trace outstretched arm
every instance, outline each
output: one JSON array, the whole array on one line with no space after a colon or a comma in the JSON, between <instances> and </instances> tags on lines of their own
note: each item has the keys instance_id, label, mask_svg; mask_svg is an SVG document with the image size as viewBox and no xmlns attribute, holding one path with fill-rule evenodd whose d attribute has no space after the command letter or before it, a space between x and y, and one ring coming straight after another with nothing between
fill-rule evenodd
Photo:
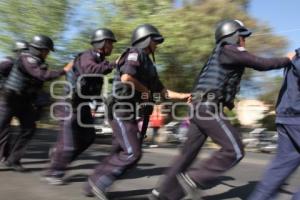
<instances>
[{"instance_id":1,"label":"outstretched arm","mask_svg":"<svg viewBox=\"0 0 300 200\"><path fill-rule=\"evenodd\" d=\"M163 89L162 94L166 99L170 99L185 100L188 102L192 101L191 100L191 94L189 93L180 93L166 89Z\"/></svg>"},{"instance_id":2,"label":"outstretched arm","mask_svg":"<svg viewBox=\"0 0 300 200\"><path fill-rule=\"evenodd\" d=\"M250 53L245 49L242 47L240 47L232 45L225 45L222 50L220 57L220 62L225 65L242 66L252 68L259 71L264 71L283 68L291 63L291 59L289 57L267 58L260 57Z\"/></svg>"}]
</instances>

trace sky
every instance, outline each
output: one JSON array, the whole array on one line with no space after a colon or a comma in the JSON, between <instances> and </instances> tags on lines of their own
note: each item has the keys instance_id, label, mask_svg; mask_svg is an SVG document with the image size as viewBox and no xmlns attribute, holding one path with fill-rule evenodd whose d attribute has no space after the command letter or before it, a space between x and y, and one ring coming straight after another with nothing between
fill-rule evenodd
<instances>
[{"instance_id":1,"label":"sky","mask_svg":"<svg viewBox=\"0 0 300 200\"><path fill-rule=\"evenodd\" d=\"M71 40L72 39L74 35L78 34L80 31L84 30L85 26L92 24L96 24L94 23L93 23L95 18L95 13L91 12L85 12L91 10L94 8L91 8L87 5L93 5L94 0L81 0L81 2L86 2L84 3L80 3L75 9L74 13L76 13L76 14L68 23L66 27L66 31L64 33L64 39L69 40ZM86 21L85 22L83 25L82 21ZM86 3L88 2L93 2L91 3Z\"/></svg>"},{"instance_id":2,"label":"sky","mask_svg":"<svg viewBox=\"0 0 300 200\"><path fill-rule=\"evenodd\" d=\"M297 18L297 13L299 12L300 4L300 0L287 0L283 1L275 0L251 0L248 9L248 13L259 21L267 23L273 30L273 34L284 36L288 40L288 44L286 52L290 52L300 47L300 22ZM274 70L267 73L259 72L255 74L253 81L258 82L263 82L266 77L283 76L283 70ZM258 94L262 93L262 90L252 91L254 90L249 90L245 87L241 87L240 95L243 97L252 98L256 98ZM264 34L262 33L254 32L253 35L258 34Z\"/></svg>"},{"instance_id":3,"label":"sky","mask_svg":"<svg viewBox=\"0 0 300 200\"><path fill-rule=\"evenodd\" d=\"M275 0L251 0L248 10L251 15L261 21L268 23L273 29L275 34L281 35L286 37L289 42L288 51L292 51L295 49L300 47L300 21L297 17L299 12L300 4L300 0L287 0L283 1ZM261 34L259 33L253 33L256 34Z\"/></svg>"}]
</instances>

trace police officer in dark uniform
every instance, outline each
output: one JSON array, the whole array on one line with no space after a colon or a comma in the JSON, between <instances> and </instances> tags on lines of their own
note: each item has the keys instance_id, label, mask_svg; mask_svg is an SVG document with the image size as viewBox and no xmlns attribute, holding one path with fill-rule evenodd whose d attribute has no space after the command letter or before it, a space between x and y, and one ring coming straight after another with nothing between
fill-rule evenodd
<instances>
[{"instance_id":1,"label":"police officer in dark uniform","mask_svg":"<svg viewBox=\"0 0 300 200\"><path fill-rule=\"evenodd\" d=\"M252 194L246 199L251 200L270 200L277 196L277 192L279 191L282 184L297 170L300 165L300 106L299 102L300 96L300 87L299 83L300 79L300 48L297 48L295 56L292 61L292 64L285 69L284 74L285 74L281 89L278 98L276 106L276 126L278 134L278 143L276 155L272 160L267 168L266 172L264 174L262 179L256 187ZM300 199L300 191L299 190L293 195L292 200L296 200Z\"/></svg>"},{"instance_id":2,"label":"police officer in dark uniform","mask_svg":"<svg viewBox=\"0 0 300 200\"><path fill-rule=\"evenodd\" d=\"M3 60L0 61L0 86L3 90L3 86L14 64L15 60L16 59L10 56L6 56ZM15 57L19 57L20 54L28 51L28 44L26 41L22 40L19 40L15 41L12 51L13 52L15 53Z\"/></svg>"},{"instance_id":3,"label":"police officer in dark uniform","mask_svg":"<svg viewBox=\"0 0 300 200\"><path fill-rule=\"evenodd\" d=\"M3 60L0 61L0 87L1 89L0 94L3 95L4 84L14 64L15 60L16 59L10 56L6 56ZM24 52L28 51L28 44L26 41L22 40L16 40L11 51L15 53L15 57L19 57L21 53L26 53ZM4 162L6 159L9 153L9 151L8 153L9 148L8 144L3 146L0 149L0 158L1 162ZM9 127L9 123L5 131L8 131L10 126Z\"/></svg>"},{"instance_id":4,"label":"police officer in dark uniform","mask_svg":"<svg viewBox=\"0 0 300 200\"><path fill-rule=\"evenodd\" d=\"M71 99L64 100L72 105L71 112L70 108L64 107L58 109L57 116L62 117L71 116L70 119L61 120L61 133L55 146L55 150L51 158L51 163L49 168L44 177L49 184L60 185L64 183L63 178L65 174L66 167L91 145L95 139L95 129L92 127L86 127L81 125L80 122L86 125L93 125L93 119L90 107L88 105L82 106L84 103L88 103L92 100L101 101L101 92L103 81L103 77L92 76L95 75L105 75L110 73L115 67L115 63L111 63L106 60L105 57L110 55L113 48L113 43L117 41L114 34L111 30L104 28L99 28L93 34L91 40L91 44L93 48L79 54L74 60L74 65L72 70L67 75L67 79L73 86L73 94ZM80 94L87 96L94 96L94 99L87 97L80 96ZM84 78L79 77L84 75Z\"/></svg>"},{"instance_id":5,"label":"police officer in dark uniform","mask_svg":"<svg viewBox=\"0 0 300 200\"><path fill-rule=\"evenodd\" d=\"M45 65L45 60L50 51L54 51L54 45L52 40L48 36L38 35L33 37L32 41L29 44L29 50L28 54L22 54L17 58L11 71L4 85L4 94L0 102L0 146L2 150L6 148L9 136L7 129L13 116L16 116L20 122L21 130L16 139L15 143L9 150L9 154L5 163L7 166L11 167L17 171L22 171L26 170L21 165L20 161L25 152L28 143L31 139L34 133L36 128L33 106L33 101L36 95L36 93L40 88L44 81L51 80L60 76L70 69L70 66L66 67L62 70L51 71L47 70L42 66Z\"/></svg>"},{"instance_id":6,"label":"police officer in dark uniform","mask_svg":"<svg viewBox=\"0 0 300 200\"><path fill-rule=\"evenodd\" d=\"M12 50L15 54L15 56L13 57L8 56L0 62L0 88L4 89L3 88L4 84L13 66L16 59L17 58L22 54L28 54L28 44L26 41L22 40L16 40L12 49ZM33 103L35 109L36 119L37 120L39 120L43 112L42 112L44 107L50 104L50 95L41 89L37 92L37 96L34 102ZM47 69L48 65L43 65L44 68Z\"/></svg>"},{"instance_id":7,"label":"police officer in dark uniform","mask_svg":"<svg viewBox=\"0 0 300 200\"><path fill-rule=\"evenodd\" d=\"M187 195L186 198L194 200L201 199L201 188L206 187L220 175L236 165L244 157L244 149L238 132L229 122L224 116L223 109L226 105L231 110L234 106L235 95L239 90L240 81L246 67L261 71L281 68L291 63L290 59L286 57L280 58L264 58L258 57L248 52L245 48L245 38L249 37L251 33L239 20L226 20L219 23L215 33L216 45L209 59L198 76L193 89L193 96L194 116L191 120L188 133L188 138L183 147L180 154L176 158L157 189L153 190L149 198L153 200L178 200ZM222 148L217 151L209 158L194 168L190 168L198 153L201 149L208 136Z\"/></svg>"},{"instance_id":8,"label":"police officer in dark uniform","mask_svg":"<svg viewBox=\"0 0 300 200\"><path fill-rule=\"evenodd\" d=\"M132 47L128 48L121 56L118 62L117 72L115 76L114 85L114 96L108 105L111 125L113 130L113 144L115 148L111 155L104 159L102 163L97 166L93 174L89 177L87 186L85 190L86 195L95 195L102 200L106 200L105 191L109 186L127 170L135 166L140 159L142 154L141 149L143 135L147 128L148 120L145 120L141 131L139 131L138 126L137 114L135 112L136 109L141 108L138 114L147 119L152 112L152 105L149 105L152 101L151 97L153 93L168 94L169 98L182 99L187 99L191 94L179 93L173 92L165 89L163 85L160 81L154 64L150 57L151 53L154 57L155 48L165 40L156 27L149 24L139 25L133 32L132 39Z\"/></svg>"}]
</instances>

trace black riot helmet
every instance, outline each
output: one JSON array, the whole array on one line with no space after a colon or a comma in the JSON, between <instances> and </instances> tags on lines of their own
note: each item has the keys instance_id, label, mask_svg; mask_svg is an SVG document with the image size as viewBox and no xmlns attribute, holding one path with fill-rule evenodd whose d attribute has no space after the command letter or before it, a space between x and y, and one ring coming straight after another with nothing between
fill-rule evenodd
<instances>
[{"instance_id":1,"label":"black riot helmet","mask_svg":"<svg viewBox=\"0 0 300 200\"><path fill-rule=\"evenodd\" d=\"M35 36L34 36L29 44L29 46L33 47L37 49L45 49L49 50L54 51L54 44L51 38L47 36L43 35L37 35Z\"/></svg>"},{"instance_id":2,"label":"black riot helmet","mask_svg":"<svg viewBox=\"0 0 300 200\"><path fill-rule=\"evenodd\" d=\"M109 29L105 28L100 28L96 30L95 30L93 34L92 35L90 44L91 43L94 47L95 48L99 48L99 49L103 47L105 43L105 40L110 40L114 42L116 42L117 41L115 36L113 32Z\"/></svg>"},{"instance_id":3,"label":"black riot helmet","mask_svg":"<svg viewBox=\"0 0 300 200\"><path fill-rule=\"evenodd\" d=\"M15 52L20 52L26 50L28 50L28 42L27 42L24 40L16 40L13 46L12 51Z\"/></svg>"},{"instance_id":4,"label":"black riot helmet","mask_svg":"<svg viewBox=\"0 0 300 200\"><path fill-rule=\"evenodd\" d=\"M237 20L223 20L225 21L221 21L217 26L215 33L215 39L216 43L222 42L226 42L232 44L237 44L239 41L239 36L246 37L248 37L253 33L247 29L241 21Z\"/></svg>"},{"instance_id":5,"label":"black riot helmet","mask_svg":"<svg viewBox=\"0 0 300 200\"><path fill-rule=\"evenodd\" d=\"M153 40L157 43L159 44L164 42L164 38L160 33L157 28L150 24L145 24L138 26L133 32L131 41L131 45L140 48L145 48L148 46L149 46L151 40Z\"/></svg>"}]
</instances>

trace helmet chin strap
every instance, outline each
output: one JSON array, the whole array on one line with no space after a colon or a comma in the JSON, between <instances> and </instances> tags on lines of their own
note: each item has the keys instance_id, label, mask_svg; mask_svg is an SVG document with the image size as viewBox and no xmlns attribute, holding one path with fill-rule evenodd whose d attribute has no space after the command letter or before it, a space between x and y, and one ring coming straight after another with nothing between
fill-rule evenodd
<instances>
[{"instance_id":1,"label":"helmet chin strap","mask_svg":"<svg viewBox=\"0 0 300 200\"><path fill-rule=\"evenodd\" d=\"M153 62L155 63L156 62L155 57L155 53L153 49L152 49L150 45L149 44L148 49L152 57Z\"/></svg>"},{"instance_id":2,"label":"helmet chin strap","mask_svg":"<svg viewBox=\"0 0 300 200\"><path fill-rule=\"evenodd\" d=\"M153 51L151 51L152 58L154 63L156 63L155 56L155 55Z\"/></svg>"}]
</instances>

